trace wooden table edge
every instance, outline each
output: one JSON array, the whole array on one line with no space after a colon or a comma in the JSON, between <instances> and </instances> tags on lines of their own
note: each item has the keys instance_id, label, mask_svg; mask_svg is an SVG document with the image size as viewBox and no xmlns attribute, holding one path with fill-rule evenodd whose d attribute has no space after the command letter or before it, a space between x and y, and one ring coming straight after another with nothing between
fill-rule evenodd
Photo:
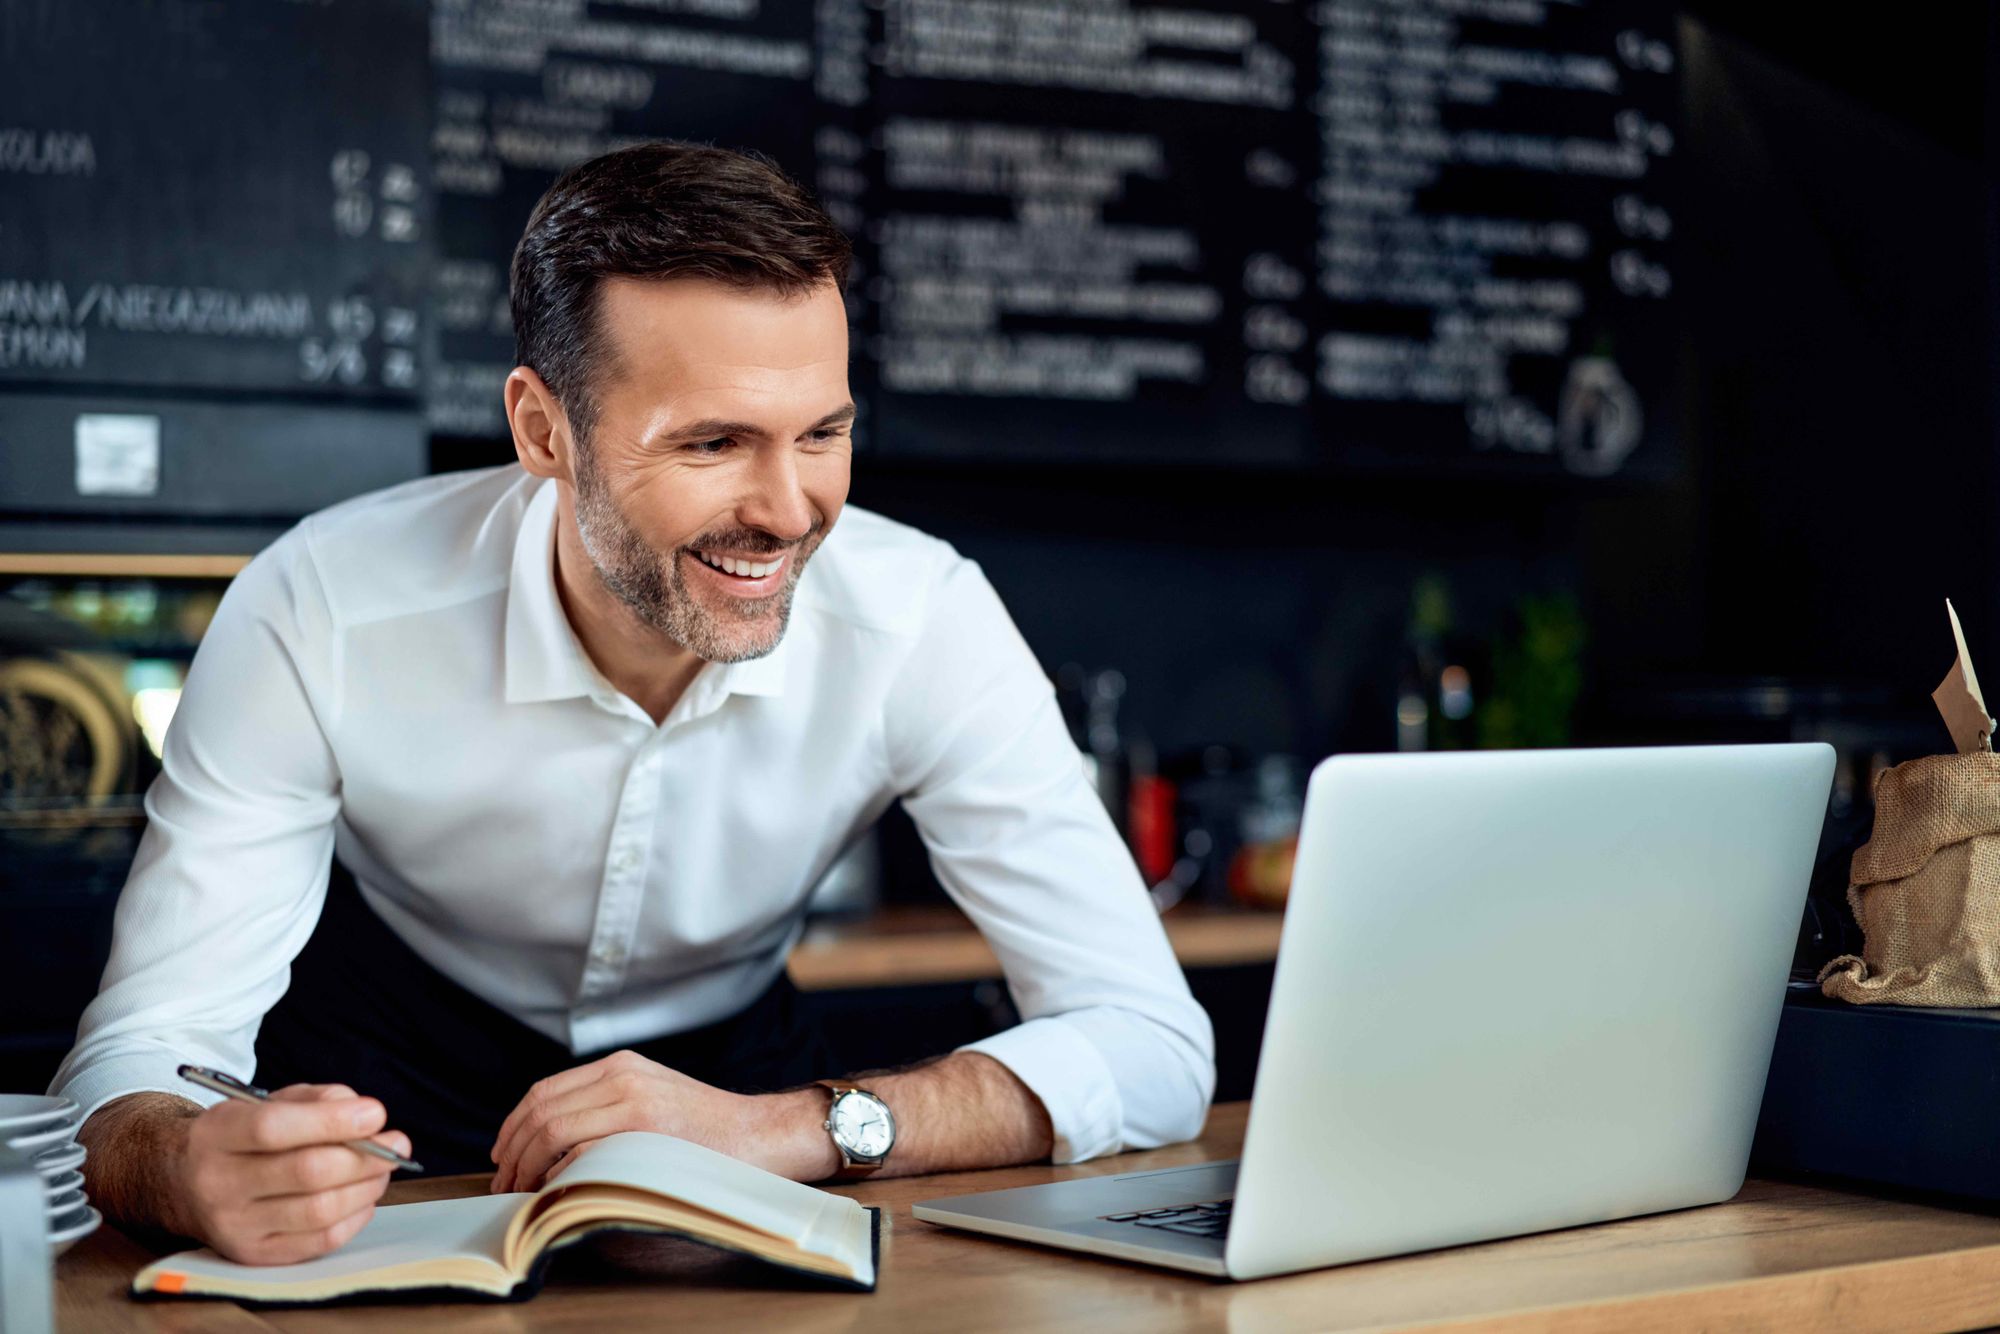
<instances>
[{"instance_id":1,"label":"wooden table edge","mask_svg":"<svg viewBox=\"0 0 2000 1334\"><path fill-rule=\"evenodd\" d=\"M1485 1315L1368 1327L1353 1334L1509 1334L1530 1329L1542 1334L1593 1334L1611 1328L1626 1334L1677 1334L1690 1329L1780 1328L1802 1330L1959 1330L1987 1328L2000 1320L2000 1243L1850 1264L1838 1264L1717 1283L1662 1288L1625 1297L1526 1307ZM1911 1322L1911 1294L1938 1270L1970 1268L1985 1269L1984 1274L1953 1274L1951 1284L1926 1287L1926 1293L1948 1292L1971 1299L1947 1303L1943 1311L1926 1304L1926 1315L1953 1323Z\"/></svg>"}]
</instances>

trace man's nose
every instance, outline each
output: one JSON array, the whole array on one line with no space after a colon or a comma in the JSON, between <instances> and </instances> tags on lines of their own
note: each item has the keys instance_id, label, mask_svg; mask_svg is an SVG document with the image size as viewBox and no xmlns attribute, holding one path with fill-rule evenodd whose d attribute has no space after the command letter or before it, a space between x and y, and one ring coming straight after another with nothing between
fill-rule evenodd
<instances>
[{"instance_id":1,"label":"man's nose","mask_svg":"<svg viewBox=\"0 0 2000 1334\"><path fill-rule=\"evenodd\" d=\"M806 536L813 525L813 508L801 485L794 449L768 442L758 450L754 466L748 478L748 485L737 506L737 518L746 527L762 530L784 541L795 542Z\"/></svg>"}]
</instances>

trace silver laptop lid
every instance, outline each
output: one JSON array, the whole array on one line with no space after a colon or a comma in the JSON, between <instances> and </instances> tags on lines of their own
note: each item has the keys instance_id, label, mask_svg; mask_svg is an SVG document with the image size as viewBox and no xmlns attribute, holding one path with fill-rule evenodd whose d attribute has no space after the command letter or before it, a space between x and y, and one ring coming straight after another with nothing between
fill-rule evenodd
<instances>
[{"instance_id":1,"label":"silver laptop lid","mask_svg":"<svg viewBox=\"0 0 2000 1334\"><path fill-rule=\"evenodd\" d=\"M1832 748L1807 744L1333 757L1312 774L1227 1248L1228 1272L1243 1278L1710 1202L1735 1194L1743 1178L1832 774Z\"/></svg>"}]
</instances>

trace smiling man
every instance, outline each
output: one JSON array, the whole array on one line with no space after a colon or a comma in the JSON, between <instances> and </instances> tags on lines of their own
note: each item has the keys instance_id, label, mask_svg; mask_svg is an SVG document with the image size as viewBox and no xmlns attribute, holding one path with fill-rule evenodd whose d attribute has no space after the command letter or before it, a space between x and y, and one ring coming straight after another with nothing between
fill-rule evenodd
<instances>
[{"instance_id":1,"label":"smiling man","mask_svg":"<svg viewBox=\"0 0 2000 1334\"><path fill-rule=\"evenodd\" d=\"M1187 1137L1199 1128L1213 1084L1212 1043L1125 850L1086 782L1045 678L979 570L941 542L846 504L851 458L845 240L803 190L762 160L714 148L654 142L570 170L534 210L513 262L511 293L519 359L504 388L519 466L426 479L315 514L257 558L230 588L194 663L147 807L150 822L119 906L112 960L55 1086L84 1105L90 1191L116 1220L192 1235L245 1262L290 1262L338 1247L367 1222L387 1166L340 1143L365 1134L443 1171L493 1168L495 1189L530 1188L577 1146L628 1128L683 1136L801 1180L1080 1158ZM810 889L845 848L898 799L915 819L941 881L995 947L1025 1022L906 1071L847 1080L783 971ZM278 1088L269 1104L214 1104L174 1076L188 1060Z\"/></svg>"}]
</instances>

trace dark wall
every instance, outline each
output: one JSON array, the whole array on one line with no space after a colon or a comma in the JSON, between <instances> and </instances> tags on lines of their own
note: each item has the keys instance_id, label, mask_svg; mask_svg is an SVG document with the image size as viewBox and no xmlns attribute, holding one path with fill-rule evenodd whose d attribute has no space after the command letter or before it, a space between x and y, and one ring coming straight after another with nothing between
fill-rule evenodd
<instances>
[{"instance_id":1,"label":"dark wall","mask_svg":"<svg viewBox=\"0 0 2000 1334\"><path fill-rule=\"evenodd\" d=\"M1315 758L1336 749L1393 749L1395 700L1414 581L1425 572L1442 575L1451 587L1456 619L1475 633L1502 627L1520 592L1573 586L1569 533L1555 524L1547 492L1530 487L1256 475L1044 472L1035 475L895 471L865 460L857 466L853 499L935 532L981 563L1046 667L1068 662L1121 669L1129 679L1124 718L1164 752L1219 743Z\"/></svg>"},{"instance_id":2,"label":"dark wall","mask_svg":"<svg viewBox=\"0 0 2000 1334\"><path fill-rule=\"evenodd\" d=\"M1691 233L1683 250L1691 283L1685 308L1696 367L1688 437L1701 466L1705 665L1721 670L1874 677L1929 688L1951 659L1940 602L1951 595L1976 638L2000 645L1994 583L1989 184L1975 146L1984 115L1976 62L1958 83L1959 66L1984 49L1986 7L1969 7L1900 33L1867 33L1874 44L1952 52L1942 68L1885 58L1866 97L1722 29L1686 23ZM1846 61L1813 51L1819 62L1851 78Z\"/></svg>"}]
</instances>

